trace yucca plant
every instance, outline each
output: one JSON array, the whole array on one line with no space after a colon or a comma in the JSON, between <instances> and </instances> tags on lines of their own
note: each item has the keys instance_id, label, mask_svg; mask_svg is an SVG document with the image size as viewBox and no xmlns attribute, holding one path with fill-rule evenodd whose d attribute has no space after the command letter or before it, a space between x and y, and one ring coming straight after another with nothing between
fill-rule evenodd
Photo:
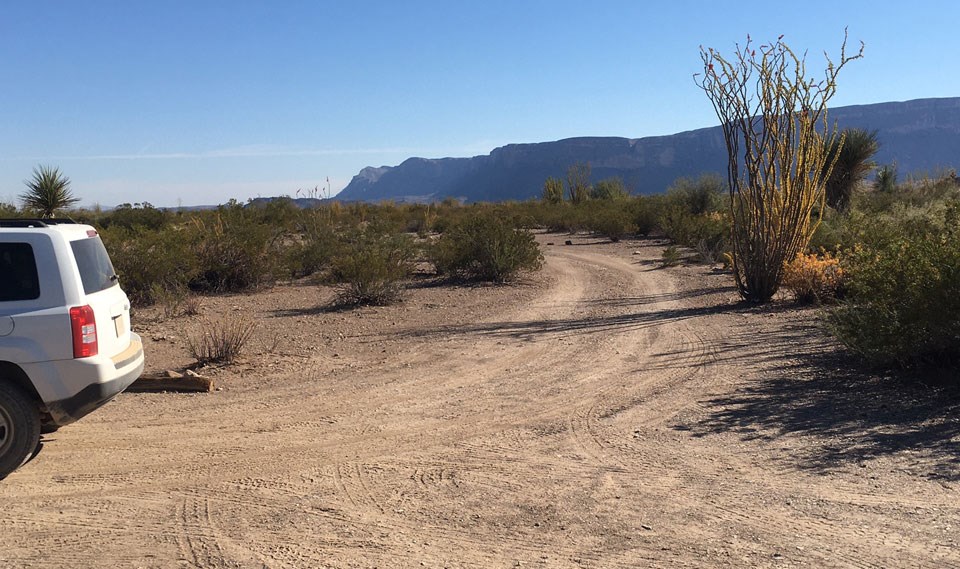
<instances>
[{"instance_id":1,"label":"yucca plant","mask_svg":"<svg viewBox=\"0 0 960 569\"><path fill-rule=\"evenodd\" d=\"M62 210L81 200L74 198L70 190L70 180L55 167L41 165L33 169L33 177L25 182L28 190L19 196L23 203L25 209L36 211L43 217L53 218L58 210Z\"/></svg>"},{"instance_id":2,"label":"yucca plant","mask_svg":"<svg viewBox=\"0 0 960 569\"><path fill-rule=\"evenodd\" d=\"M825 197L828 205L841 212L848 209L854 189L876 166L871 157L879 150L878 131L869 131L862 129L846 129L842 140L835 138L828 151L828 159L824 166L825 169L834 164L833 168L825 183Z\"/></svg>"}]
</instances>

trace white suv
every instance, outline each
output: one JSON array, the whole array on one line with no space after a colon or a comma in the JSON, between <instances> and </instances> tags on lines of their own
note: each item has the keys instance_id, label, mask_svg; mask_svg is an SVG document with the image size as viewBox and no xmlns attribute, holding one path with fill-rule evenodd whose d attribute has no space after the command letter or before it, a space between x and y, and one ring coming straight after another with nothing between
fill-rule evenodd
<instances>
[{"instance_id":1,"label":"white suv","mask_svg":"<svg viewBox=\"0 0 960 569\"><path fill-rule=\"evenodd\" d=\"M99 236L93 227L60 220L0 219L0 480L16 469L38 449L41 430L49 432L77 420L110 400L137 379L143 370L144 360L141 339L130 330L130 305Z\"/></svg>"}]
</instances>

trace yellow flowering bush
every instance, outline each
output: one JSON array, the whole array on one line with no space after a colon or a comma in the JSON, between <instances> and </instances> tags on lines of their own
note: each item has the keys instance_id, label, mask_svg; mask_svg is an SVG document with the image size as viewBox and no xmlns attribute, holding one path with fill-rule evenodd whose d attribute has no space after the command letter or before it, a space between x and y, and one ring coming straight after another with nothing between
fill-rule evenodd
<instances>
[{"instance_id":1,"label":"yellow flowering bush","mask_svg":"<svg viewBox=\"0 0 960 569\"><path fill-rule=\"evenodd\" d=\"M844 282L844 272L837 258L833 257L828 251L821 255L800 253L794 260L785 264L782 286L791 292L798 303L806 304L813 303L828 303L837 300L842 294Z\"/></svg>"}]
</instances>

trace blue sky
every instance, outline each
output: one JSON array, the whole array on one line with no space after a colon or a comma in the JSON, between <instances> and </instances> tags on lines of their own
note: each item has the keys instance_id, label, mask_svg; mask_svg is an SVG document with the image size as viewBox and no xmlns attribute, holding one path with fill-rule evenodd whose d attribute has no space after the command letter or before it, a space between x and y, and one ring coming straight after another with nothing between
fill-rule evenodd
<instances>
[{"instance_id":1,"label":"blue sky","mask_svg":"<svg viewBox=\"0 0 960 569\"><path fill-rule=\"evenodd\" d=\"M336 193L364 166L395 165L408 157L472 156L511 142L538 142L577 136L653 136L715 125L716 119L704 94L693 85L701 44L728 52L749 33L760 42L782 35L791 48L809 50L809 68L817 69L824 50L836 55L847 26L852 49L865 42L865 58L844 69L832 106L960 95L956 34L960 2L696 2L483 0L294 2L194 1L4 1L0 6L0 202L15 202L36 164L59 166L71 179L74 193L87 205L147 201L158 206L217 204L232 198L283 195L329 183Z\"/></svg>"}]
</instances>

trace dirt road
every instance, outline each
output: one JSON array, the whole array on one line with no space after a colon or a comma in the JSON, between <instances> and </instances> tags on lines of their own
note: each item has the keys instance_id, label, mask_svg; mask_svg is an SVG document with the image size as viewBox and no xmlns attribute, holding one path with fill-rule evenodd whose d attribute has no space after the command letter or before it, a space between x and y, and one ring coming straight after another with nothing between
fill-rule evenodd
<instances>
[{"instance_id":1,"label":"dirt road","mask_svg":"<svg viewBox=\"0 0 960 569\"><path fill-rule=\"evenodd\" d=\"M0 567L596 567L960 567L960 434L955 407L889 390L868 378L850 376L807 312L791 308L749 309L738 305L728 277L703 266L658 269L659 247L652 243L604 244L579 238L572 246L546 245L546 269L523 287L506 288L417 287L401 306L341 313L316 310L316 287L286 286L254 296L214 299L205 310L252 310L281 341L281 347L217 377L224 390L210 394L127 394L82 421L49 436L38 458L0 484ZM147 327L148 348L162 354L175 350L179 323Z\"/></svg>"}]
</instances>

